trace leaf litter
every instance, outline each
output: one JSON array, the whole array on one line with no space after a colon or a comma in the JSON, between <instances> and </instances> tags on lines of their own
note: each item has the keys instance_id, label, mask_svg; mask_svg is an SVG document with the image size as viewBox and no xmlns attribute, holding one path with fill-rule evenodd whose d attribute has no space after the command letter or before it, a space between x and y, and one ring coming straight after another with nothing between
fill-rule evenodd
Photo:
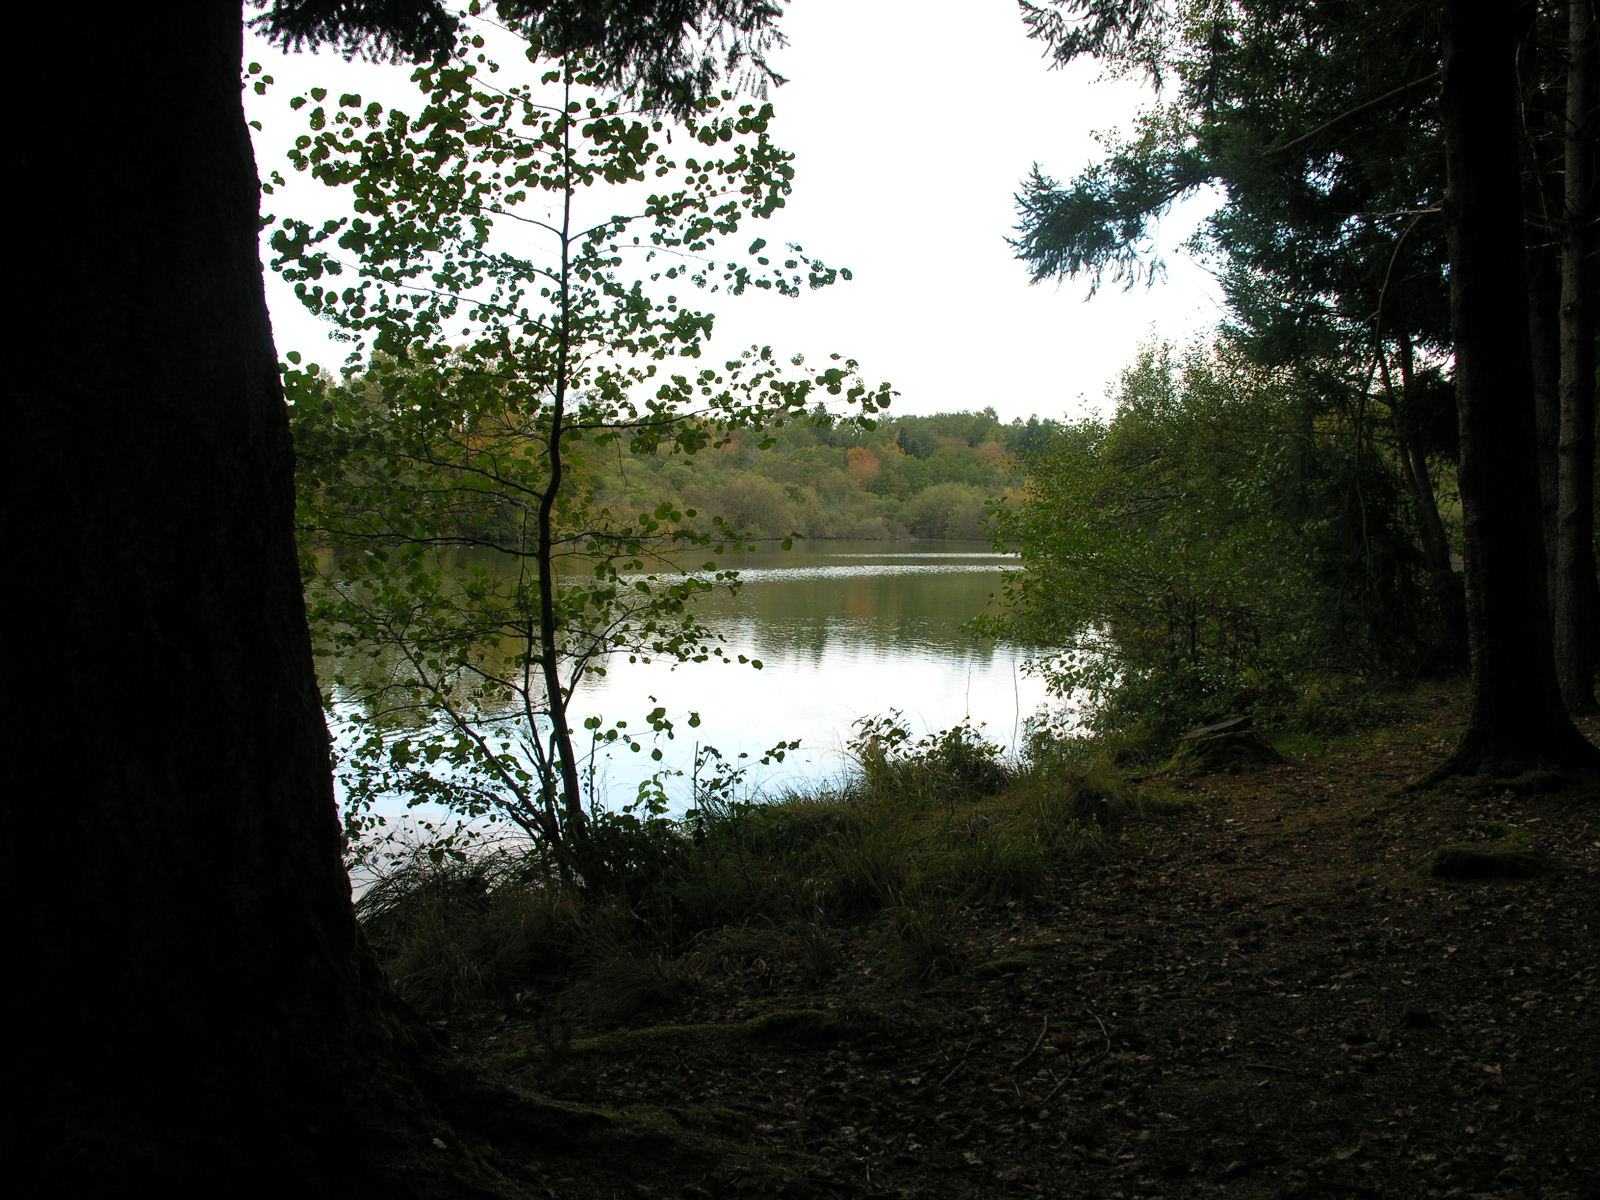
<instances>
[{"instance_id":1,"label":"leaf litter","mask_svg":"<svg viewBox=\"0 0 1600 1200\"><path fill-rule=\"evenodd\" d=\"M553 1042L535 1000L448 1019L444 1031L461 1054L552 1100L647 1116L663 1133L621 1157L573 1152L499 1166L535 1195L559 1197L798 1196L915 1197L1427 1197L1442 1200L1594 1200L1600 1193L1600 793L1593 780L1530 793L1469 782L1423 796L1402 791L1439 759L1462 716L1459 688L1419 692L1398 724L1347 738L1312 758L1180 782L1193 802L1132 828L1112 861L1070 868L1035 899L960 908L956 964L937 978L909 979L887 966L872 928L837 930L825 978L791 954L752 955L714 963L665 1007ZM1443 844L1504 841L1508 834L1541 854L1551 869L1524 878L1447 881L1424 873L1430 857ZM679 1144L706 1135L725 1152L683 1154ZM799 1036L754 1036L756 1026Z\"/></svg>"}]
</instances>

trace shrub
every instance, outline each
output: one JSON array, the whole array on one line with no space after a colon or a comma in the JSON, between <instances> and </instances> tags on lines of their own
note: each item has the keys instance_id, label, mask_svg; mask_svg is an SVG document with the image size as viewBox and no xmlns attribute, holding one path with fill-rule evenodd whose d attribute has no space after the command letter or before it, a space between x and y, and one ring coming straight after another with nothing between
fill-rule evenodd
<instances>
[{"instance_id":1,"label":"shrub","mask_svg":"<svg viewBox=\"0 0 1600 1200\"><path fill-rule=\"evenodd\" d=\"M914 740L897 710L889 715L858 720L853 726L859 731L848 747L859 768L863 788L868 795L879 798L946 802L999 792L1010 779L1001 760L1001 748L984 740L978 730L966 723Z\"/></svg>"},{"instance_id":2,"label":"shrub","mask_svg":"<svg viewBox=\"0 0 1600 1200\"><path fill-rule=\"evenodd\" d=\"M959 967L962 957L952 909L947 900L927 893L897 893L888 912L889 921L886 948L891 964L908 978L922 980L953 972Z\"/></svg>"}]
</instances>

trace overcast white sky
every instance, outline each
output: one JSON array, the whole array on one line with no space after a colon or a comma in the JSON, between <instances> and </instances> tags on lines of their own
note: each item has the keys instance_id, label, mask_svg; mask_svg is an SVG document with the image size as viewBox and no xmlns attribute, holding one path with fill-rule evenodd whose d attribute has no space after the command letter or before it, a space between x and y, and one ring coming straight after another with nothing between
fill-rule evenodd
<instances>
[{"instance_id":1,"label":"overcast white sky","mask_svg":"<svg viewBox=\"0 0 1600 1200\"><path fill-rule=\"evenodd\" d=\"M1107 288L1086 302L1083 283L1033 285L1005 242L1016 220L1013 196L1034 161L1059 178L1068 178L1097 156L1091 132L1124 127L1148 96L1126 83L1100 80L1093 63L1066 72L1049 70L1037 44L1026 38L1013 0L793 0L781 25L791 44L772 61L791 81L771 96L778 113L773 139L796 154L796 189L777 219L748 231L777 243L793 241L831 265L851 268L855 280L790 300L765 294L717 300L717 350L731 354L754 342L819 359L834 351L859 360L869 384L887 380L901 393L892 410L911 414L994 406L1003 418L1077 416L1102 405L1106 387L1151 332L1183 342L1220 317L1215 283L1178 249L1202 214L1195 205L1168 218L1160 233L1171 276L1154 290ZM289 95L316 82L333 89L393 92L376 78L404 81L409 70L348 64L332 55L283 57L253 45L245 57L263 62L279 81L264 102L252 98L251 110L267 127L257 146L263 175L277 165L284 137L296 130L285 108ZM319 326L269 273L268 297L281 352L296 348L329 365L342 360ZM304 203L292 194L268 199L266 209L282 214Z\"/></svg>"}]
</instances>

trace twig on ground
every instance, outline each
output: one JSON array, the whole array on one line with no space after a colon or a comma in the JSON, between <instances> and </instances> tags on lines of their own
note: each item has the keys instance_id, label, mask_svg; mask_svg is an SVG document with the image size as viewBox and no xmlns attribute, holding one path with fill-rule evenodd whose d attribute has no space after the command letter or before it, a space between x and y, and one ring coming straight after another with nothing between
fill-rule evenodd
<instances>
[{"instance_id":1,"label":"twig on ground","mask_svg":"<svg viewBox=\"0 0 1600 1200\"><path fill-rule=\"evenodd\" d=\"M951 1080L964 1066L971 1048L977 1039L975 1038L968 1041L967 1045L964 1047L960 1058L949 1072L934 1085L935 1092Z\"/></svg>"},{"instance_id":2,"label":"twig on ground","mask_svg":"<svg viewBox=\"0 0 1600 1200\"><path fill-rule=\"evenodd\" d=\"M1032 1045L1024 1054L1017 1059L1012 1068L1013 1071L1021 1067L1039 1048L1049 1029L1049 1018L1047 1014L1044 1019L1039 1033Z\"/></svg>"}]
</instances>

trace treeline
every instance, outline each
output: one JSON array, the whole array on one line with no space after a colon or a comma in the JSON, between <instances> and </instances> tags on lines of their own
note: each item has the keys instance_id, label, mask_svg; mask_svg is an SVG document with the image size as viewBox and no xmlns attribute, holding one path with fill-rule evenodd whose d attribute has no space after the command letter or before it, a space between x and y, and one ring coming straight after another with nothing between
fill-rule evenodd
<instances>
[{"instance_id":1,"label":"treeline","mask_svg":"<svg viewBox=\"0 0 1600 1200\"><path fill-rule=\"evenodd\" d=\"M683 524L710 534L720 520L743 536L765 540L795 534L814 539L987 539L990 508L1024 489L1026 458L1049 444L1061 426L1035 417L1003 423L991 406L979 411L884 417L868 422L830 420L821 408L770 427L730 430L690 456L668 447L637 454L621 442L585 448L572 465L592 509L625 513L673 511L683 514ZM503 532L505 522L521 518L515 506L501 506L481 533Z\"/></svg>"}]
</instances>

